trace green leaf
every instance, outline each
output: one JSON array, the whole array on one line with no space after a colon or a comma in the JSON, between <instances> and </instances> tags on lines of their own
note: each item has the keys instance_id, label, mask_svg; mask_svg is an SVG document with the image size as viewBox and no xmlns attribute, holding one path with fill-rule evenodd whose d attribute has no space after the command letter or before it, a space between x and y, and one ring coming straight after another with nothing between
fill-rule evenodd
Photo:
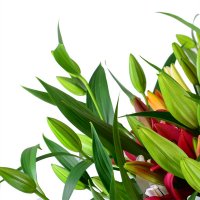
<instances>
[{"instance_id":1,"label":"green leaf","mask_svg":"<svg viewBox=\"0 0 200 200\"><path fill-rule=\"evenodd\" d=\"M145 147L156 162L159 165L165 170L181 178L183 178L183 174L180 170L180 162L183 158L187 158L188 157L183 150L178 147L177 145L163 137L158 134L149 128L141 127L138 131L140 139Z\"/></svg>"},{"instance_id":2,"label":"green leaf","mask_svg":"<svg viewBox=\"0 0 200 200\"><path fill-rule=\"evenodd\" d=\"M71 59L66 50L64 45L62 44L58 44L57 48L53 51L52 52L53 55L58 64L65 70L70 74L75 75L80 75L80 69L78 65Z\"/></svg>"},{"instance_id":3,"label":"green leaf","mask_svg":"<svg viewBox=\"0 0 200 200\"><path fill-rule=\"evenodd\" d=\"M40 81L43 85L57 106L66 118L76 127L82 132L91 138L92 136L91 132L91 128L89 122L92 122L94 125L99 134L101 141L104 145L110 152L114 153L113 139L112 134L112 126L104 122L97 117L81 102L80 102L54 87L40 80ZM145 156L146 157L148 157L148 152L143 148L132 140L131 141L130 137L121 130L120 129L120 134L122 142L123 148L125 150L126 150L135 155L139 155L141 154Z\"/></svg>"},{"instance_id":4,"label":"green leaf","mask_svg":"<svg viewBox=\"0 0 200 200\"><path fill-rule=\"evenodd\" d=\"M101 180L98 176L93 177L92 178L91 177L92 181L97 188L105 194L108 195L108 193Z\"/></svg>"},{"instance_id":5,"label":"green leaf","mask_svg":"<svg viewBox=\"0 0 200 200\"><path fill-rule=\"evenodd\" d=\"M109 92L106 76L105 72L103 68L100 64L95 71L92 76L89 82L89 85L93 93L96 100L101 113L102 113L103 118L108 124L112 124L114 113L112 104ZM91 109L96 116L100 116L99 115L91 98L88 92L87 94L87 105L89 109Z\"/></svg>"},{"instance_id":6,"label":"green leaf","mask_svg":"<svg viewBox=\"0 0 200 200\"><path fill-rule=\"evenodd\" d=\"M70 153L59 145L45 137L46 136L42 136L44 137L44 140L49 149L52 153L56 153L61 152L66 153L66 155L60 156L61 155L55 156L58 161L68 170L70 171L73 167L77 165L80 161L79 161L74 157L72 157ZM84 184L88 184L89 175L86 173L84 173L83 178L82 176L81 180Z\"/></svg>"},{"instance_id":7,"label":"green leaf","mask_svg":"<svg viewBox=\"0 0 200 200\"><path fill-rule=\"evenodd\" d=\"M60 29L59 22L57 28L58 40L59 44L63 44L63 41Z\"/></svg>"},{"instance_id":8,"label":"green leaf","mask_svg":"<svg viewBox=\"0 0 200 200\"><path fill-rule=\"evenodd\" d=\"M185 52L189 59L192 63L194 65L196 65L197 58L197 54L192 50L184 48L183 47L184 52Z\"/></svg>"},{"instance_id":9,"label":"green leaf","mask_svg":"<svg viewBox=\"0 0 200 200\"><path fill-rule=\"evenodd\" d=\"M194 160L190 158L186 158L180 161L180 163L181 169L184 176L184 177L190 186L198 192L200 193L200 162Z\"/></svg>"},{"instance_id":10,"label":"green leaf","mask_svg":"<svg viewBox=\"0 0 200 200\"><path fill-rule=\"evenodd\" d=\"M52 164L52 168L57 177L64 183L66 183L68 177L70 173L71 172L66 169L62 167L55 164ZM86 187L86 185L80 181L78 181L76 186L75 189L78 190L84 190Z\"/></svg>"},{"instance_id":11,"label":"green leaf","mask_svg":"<svg viewBox=\"0 0 200 200\"><path fill-rule=\"evenodd\" d=\"M24 150L21 155L21 166L23 171L35 181L37 190L39 193L45 196L44 192L42 190L39 185L37 180L36 165L36 159L38 147L39 148L41 147L38 145L35 146L31 147Z\"/></svg>"},{"instance_id":12,"label":"green leaf","mask_svg":"<svg viewBox=\"0 0 200 200\"><path fill-rule=\"evenodd\" d=\"M200 34L200 29L193 24L188 22L185 20L181 18L180 17L170 13L160 12L159 13L167 15L177 20L190 28L199 34Z\"/></svg>"},{"instance_id":13,"label":"green leaf","mask_svg":"<svg viewBox=\"0 0 200 200\"><path fill-rule=\"evenodd\" d=\"M36 165L36 161L37 149L41 147L38 145L25 149L22 153L21 158L21 165L24 172L25 173L31 177L35 182L37 182Z\"/></svg>"},{"instance_id":14,"label":"green leaf","mask_svg":"<svg viewBox=\"0 0 200 200\"><path fill-rule=\"evenodd\" d=\"M90 156L93 156L92 145L92 139L85 135L81 134L77 134L80 140L81 140L82 148L83 152Z\"/></svg>"},{"instance_id":15,"label":"green leaf","mask_svg":"<svg viewBox=\"0 0 200 200\"><path fill-rule=\"evenodd\" d=\"M179 34L177 34L176 37L179 42L184 48L189 49L194 48L196 45L192 38L189 37L185 35Z\"/></svg>"},{"instance_id":16,"label":"green leaf","mask_svg":"<svg viewBox=\"0 0 200 200\"><path fill-rule=\"evenodd\" d=\"M171 66L171 64L174 64L176 60L176 58L173 52L167 59L165 63L164 64L163 68L162 69L167 66ZM157 88L157 90L160 90L159 85L157 80L154 88L154 92Z\"/></svg>"},{"instance_id":17,"label":"green leaf","mask_svg":"<svg viewBox=\"0 0 200 200\"><path fill-rule=\"evenodd\" d=\"M118 85L125 94L129 97L130 101L133 101L135 97L135 95L134 95L120 83L117 79L111 72L109 69L109 71L110 73L113 78Z\"/></svg>"},{"instance_id":18,"label":"green leaf","mask_svg":"<svg viewBox=\"0 0 200 200\"><path fill-rule=\"evenodd\" d=\"M67 148L72 151L76 152L80 152L82 151L82 147L81 142L79 138L75 132L72 129L62 122L56 119L50 118L48 117L47 119L49 126L54 134L61 143Z\"/></svg>"},{"instance_id":19,"label":"green leaf","mask_svg":"<svg viewBox=\"0 0 200 200\"><path fill-rule=\"evenodd\" d=\"M23 86L23 88L33 95L42 100L48 103L55 105L54 103L48 94L48 93L36 90L29 88Z\"/></svg>"},{"instance_id":20,"label":"green leaf","mask_svg":"<svg viewBox=\"0 0 200 200\"><path fill-rule=\"evenodd\" d=\"M187 95L188 98L197 103L200 104L200 96L192 93L191 92L187 92L190 96L189 98Z\"/></svg>"},{"instance_id":21,"label":"green leaf","mask_svg":"<svg viewBox=\"0 0 200 200\"><path fill-rule=\"evenodd\" d=\"M76 81L79 79L64 77L57 77L58 81L69 91L74 94L80 96L82 96L86 94L86 90L85 90L78 84L80 83Z\"/></svg>"},{"instance_id":22,"label":"green leaf","mask_svg":"<svg viewBox=\"0 0 200 200\"><path fill-rule=\"evenodd\" d=\"M141 116L145 117L154 118L161 120L165 120L164 121L172 123L180 127L188 128L186 126L178 121L172 116L170 112L153 111L147 111L145 112L140 112L126 115L126 117L133 116Z\"/></svg>"},{"instance_id":23,"label":"green leaf","mask_svg":"<svg viewBox=\"0 0 200 200\"><path fill-rule=\"evenodd\" d=\"M64 156L56 156L56 158L66 169L71 170L71 168L73 168L78 162L78 160L77 159L72 157L73 156L62 155ZM45 142L49 149L52 153L61 152L68 154L70 154L69 152L59 145L45 137L44 135L43 137Z\"/></svg>"},{"instance_id":24,"label":"green leaf","mask_svg":"<svg viewBox=\"0 0 200 200\"><path fill-rule=\"evenodd\" d=\"M90 179L89 182L89 186L94 198L94 200L104 200L100 193L99 193L93 189L92 185L91 184Z\"/></svg>"},{"instance_id":25,"label":"green leaf","mask_svg":"<svg viewBox=\"0 0 200 200\"><path fill-rule=\"evenodd\" d=\"M115 199L121 200L121 198L118 194L117 196L118 190L117 192L116 182L114 178L114 176L112 176L110 187L110 191L109 196L110 198L108 199L113 200L117 200Z\"/></svg>"},{"instance_id":26,"label":"green leaf","mask_svg":"<svg viewBox=\"0 0 200 200\"><path fill-rule=\"evenodd\" d=\"M193 194L187 199L190 200L196 200L196 198L198 194L198 192L193 192Z\"/></svg>"},{"instance_id":27,"label":"green leaf","mask_svg":"<svg viewBox=\"0 0 200 200\"><path fill-rule=\"evenodd\" d=\"M13 187L20 191L24 192L25 193L32 193L36 192L36 185L33 179L26 174L23 173L17 170L9 168L4 167L0 167L0 177L1 175L3 179Z\"/></svg>"},{"instance_id":28,"label":"green leaf","mask_svg":"<svg viewBox=\"0 0 200 200\"><path fill-rule=\"evenodd\" d=\"M142 57L140 56L145 62L158 71L159 71L163 70L159 68L159 67L148 61Z\"/></svg>"},{"instance_id":29,"label":"green leaf","mask_svg":"<svg viewBox=\"0 0 200 200\"><path fill-rule=\"evenodd\" d=\"M121 173L122 180L126 193L129 197L129 199L133 199L132 198L136 200L140 200L141 198L140 193L137 189L139 188L137 187L136 189L132 183L132 182L128 176L127 173L124 168L124 164L126 163L123 152L121 145L120 137L119 133L117 117L118 115L118 101L117 104L114 117L113 126L113 134L115 150L116 156L117 164L120 170L120 175Z\"/></svg>"},{"instance_id":30,"label":"green leaf","mask_svg":"<svg viewBox=\"0 0 200 200\"><path fill-rule=\"evenodd\" d=\"M110 188L110 185L113 174L112 164L110 159L101 142L93 125L91 123L91 131L93 135L93 157L96 168L97 171L101 180L108 192L109 192Z\"/></svg>"},{"instance_id":31,"label":"green leaf","mask_svg":"<svg viewBox=\"0 0 200 200\"><path fill-rule=\"evenodd\" d=\"M90 160L85 160L83 161L82 161L76 165L76 166L72 168L67 180L65 184L64 190L63 193L62 200L69 200L75 187L76 187L77 183L86 170L92 163Z\"/></svg>"}]
</instances>

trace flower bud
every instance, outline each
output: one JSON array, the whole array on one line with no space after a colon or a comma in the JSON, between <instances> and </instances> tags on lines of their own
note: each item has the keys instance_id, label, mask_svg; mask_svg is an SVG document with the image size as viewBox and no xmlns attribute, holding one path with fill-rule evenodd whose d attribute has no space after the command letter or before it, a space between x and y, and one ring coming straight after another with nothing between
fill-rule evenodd
<instances>
[{"instance_id":1,"label":"flower bud","mask_svg":"<svg viewBox=\"0 0 200 200\"><path fill-rule=\"evenodd\" d=\"M170 76L163 72L161 72L158 77L158 80L162 95L163 95L164 101L166 105L167 109L173 116L175 118L180 122L188 127L192 129L196 129L198 127L197 114L197 103L193 101L189 98L187 97L190 97L188 93L175 81Z\"/></svg>"},{"instance_id":2,"label":"flower bud","mask_svg":"<svg viewBox=\"0 0 200 200\"><path fill-rule=\"evenodd\" d=\"M152 183L159 184L163 184L163 174L155 172L152 172L150 169L153 165L154 164L143 161L131 161L133 162L129 162L125 163L124 168L131 173L138 176L142 177L143 179L147 180Z\"/></svg>"},{"instance_id":3,"label":"flower bud","mask_svg":"<svg viewBox=\"0 0 200 200\"><path fill-rule=\"evenodd\" d=\"M177 43L173 43L172 46L174 53L178 61L185 73L188 78L193 85L199 84L198 83L197 77L196 73L196 69L195 66L191 63L186 55L182 49Z\"/></svg>"},{"instance_id":4,"label":"flower bud","mask_svg":"<svg viewBox=\"0 0 200 200\"><path fill-rule=\"evenodd\" d=\"M190 49L195 47L196 46L195 43L192 38L189 37L185 35L179 34L177 34L176 37L180 44L183 45L184 48Z\"/></svg>"},{"instance_id":5,"label":"flower bud","mask_svg":"<svg viewBox=\"0 0 200 200\"><path fill-rule=\"evenodd\" d=\"M155 95L159 92L155 93L155 94L149 91L147 91L147 99L149 104L153 110L167 110L166 106L161 96L162 95Z\"/></svg>"},{"instance_id":6,"label":"flower bud","mask_svg":"<svg viewBox=\"0 0 200 200\"><path fill-rule=\"evenodd\" d=\"M145 75L142 68L136 59L132 54L130 54L129 61L129 72L131 81L135 89L140 93L144 93L146 88L146 80Z\"/></svg>"},{"instance_id":7,"label":"flower bud","mask_svg":"<svg viewBox=\"0 0 200 200\"><path fill-rule=\"evenodd\" d=\"M179 83L186 91L190 91L190 90L187 86L177 70L174 64L170 64L172 65L169 67L164 67L164 69L165 73L166 73Z\"/></svg>"},{"instance_id":8,"label":"flower bud","mask_svg":"<svg viewBox=\"0 0 200 200\"><path fill-rule=\"evenodd\" d=\"M74 94L80 96L82 96L86 94L86 91L80 86L76 80L76 79L64 77L57 77L58 81L69 91Z\"/></svg>"}]
</instances>

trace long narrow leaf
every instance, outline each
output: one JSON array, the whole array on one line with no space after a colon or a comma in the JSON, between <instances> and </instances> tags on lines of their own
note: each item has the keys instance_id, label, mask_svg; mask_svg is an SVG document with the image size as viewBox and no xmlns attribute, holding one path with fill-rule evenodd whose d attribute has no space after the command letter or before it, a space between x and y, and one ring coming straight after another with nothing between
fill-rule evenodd
<instances>
[{"instance_id":1,"label":"long narrow leaf","mask_svg":"<svg viewBox=\"0 0 200 200\"><path fill-rule=\"evenodd\" d=\"M55 164L52 164L52 168L56 176L64 183L66 183L68 177L70 173L71 172L66 169L62 167ZM76 187L74 188L77 190L84 190L86 187L86 185L79 180L77 183Z\"/></svg>"},{"instance_id":2,"label":"long narrow leaf","mask_svg":"<svg viewBox=\"0 0 200 200\"><path fill-rule=\"evenodd\" d=\"M92 76L89 82L89 85L94 95L100 110L102 114L103 118L107 123L112 124L114 113L112 104L109 92L106 76L105 72L103 68L100 64L95 71ZM90 108L96 116L99 116L91 98L89 94L87 92L87 104L88 108Z\"/></svg>"},{"instance_id":3,"label":"long narrow leaf","mask_svg":"<svg viewBox=\"0 0 200 200\"><path fill-rule=\"evenodd\" d=\"M200 29L196 26L194 24L190 23L183 19L178 16L175 15L170 13L163 12L159 12L159 13L170 16L171 17L177 20L190 28L195 31L199 34L200 34Z\"/></svg>"},{"instance_id":4,"label":"long narrow leaf","mask_svg":"<svg viewBox=\"0 0 200 200\"><path fill-rule=\"evenodd\" d=\"M110 191L110 187L111 181L113 174L112 164L110 159L101 142L93 125L91 123L91 131L93 135L93 155L94 161L96 168L97 171L101 180L108 192Z\"/></svg>"},{"instance_id":5,"label":"long narrow leaf","mask_svg":"<svg viewBox=\"0 0 200 200\"><path fill-rule=\"evenodd\" d=\"M37 149L41 147L38 145L25 149L22 153L21 158L21 164L23 171L27 174L33 179L37 182L36 165L36 161Z\"/></svg>"},{"instance_id":6,"label":"long narrow leaf","mask_svg":"<svg viewBox=\"0 0 200 200\"><path fill-rule=\"evenodd\" d=\"M85 160L79 163L74 167L72 169L65 184L65 185L63 193L62 200L69 200L71 196L73 191L75 188L77 184L77 183L86 170L92 163L90 160Z\"/></svg>"},{"instance_id":7,"label":"long narrow leaf","mask_svg":"<svg viewBox=\"0 0 200 200\"><path fill-rule=\"evenodd\" d=\"M165 63L164 64L162 69L167 66L171 66L170 65L175 63L176 59L175 55L174 54L173 52L167 59ZM157 81L154 88L154 92L157 88L157 90L160 90L159 86L158 81Z\"/></svg>"},{"instance_id":8,"label":"long narrow leaf","mask_svg":"<svg viewBox=\"0 0 200 200\"><path fill-rule=\"evenodd\" d=\"M118 117L118 102L117 104L114 117L113 126L113 133L114 143L116 155L117 163L119 167L122 179L123 184L127 195L128 197L129 195L129 199L133 199L132 198L136 200L140 200L141 198L140 191L138 191L138 187L134 187L134 186L132 183L132 182L128 176L127 173L124 168L125 160L123 152L121 145L120 137L119 133L118 124L117 115Z\"/></svg>"},{"instance_id":9,"label":"long narrow leaf","mask_svg":"<svg viewBox=\"0 0 200 200\"><path fill-rule=\"evenodd\" d=\"M62 152L67 154L62 156L58 155L60 156L55 156L58 161L68 170L70 171L73 167L77 165L79 162L76 158L71 156L70 153L59 145L54 142L50 140L44 136L44 140L46 144L52 153ZM89 175L86 173L84 173L83 177L80 179L86 184L88 184Z\"/></svg>"},{"instance_id":10,"label":"long narrow leaf","mask_svg":"<svg viewBox=\"0 0 200 200\"><path fill-rule=\"evenodd\" d=\"M112 74L110 70L109 71L110 73L113 78L119 86L124 93L128 96L131 101L133 101L133 100L135 97L135 95L134 95L126 88L120 83L116 77Z\"/></svg>"},{"instance_id":11,"label":"long narrow leaf","mask_svg":"<svg viewBox=\"0 0 200 200\"><path fill-rule=\"evenodd\" d=\"M33 95L42 100L48 103L55 105L51 98L49 97L48 93L42 91L36 90L29 88L23 86L23 88Z\"/></svg>"},{"instance_id":12,"label":"long narrow leaf","mask_svg":"<svg viewBox=\"0 0 200 200\"><path fill-rule=\"evenodd\" d=\"M152 111L147 111L149 112L141 112L125 115L128 116L140 116L152 118L156 118L157 119L166 121L174 124L181 127L185 127L186 129L186 126L181 123L174 118L169 112L168 112Z\"/></svg>"}]
</instances>

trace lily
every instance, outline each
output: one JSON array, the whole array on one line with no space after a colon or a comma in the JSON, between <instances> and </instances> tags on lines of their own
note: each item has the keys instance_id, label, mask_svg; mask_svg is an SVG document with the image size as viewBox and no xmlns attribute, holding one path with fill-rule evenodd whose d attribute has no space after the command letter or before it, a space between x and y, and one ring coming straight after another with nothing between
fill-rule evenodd
<instances>
[{"instance_id":1,"label":"lily","mask_svg":"<svg viewBox=\"0 0 200 200\"><path fill-rule=\"evenodd\" d=\"M147 100L149 104L154 111L159 110L167 110L166 106L162 97L162 94L157 90L156 89L155 93L153 93L149 91L147 91Z\"/></svg>"}]
</instances>

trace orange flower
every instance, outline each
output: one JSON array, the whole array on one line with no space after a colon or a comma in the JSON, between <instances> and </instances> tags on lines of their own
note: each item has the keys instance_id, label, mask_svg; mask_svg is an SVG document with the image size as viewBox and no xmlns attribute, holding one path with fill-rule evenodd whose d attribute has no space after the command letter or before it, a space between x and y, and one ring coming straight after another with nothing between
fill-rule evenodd
<instances>
[{"instance_id":1,"label":"orange flower","mask_svg":"<svg viewBox=\"0 0 200 200\"><path fill-rule=\"evenodd\" d=\"M156 89L155 93L153 93L149 91L147 91L147 99L149 104L153 110L167 110L166 106L162 97L162 94L157 90Z\"/></svg>"}]
</instances>

